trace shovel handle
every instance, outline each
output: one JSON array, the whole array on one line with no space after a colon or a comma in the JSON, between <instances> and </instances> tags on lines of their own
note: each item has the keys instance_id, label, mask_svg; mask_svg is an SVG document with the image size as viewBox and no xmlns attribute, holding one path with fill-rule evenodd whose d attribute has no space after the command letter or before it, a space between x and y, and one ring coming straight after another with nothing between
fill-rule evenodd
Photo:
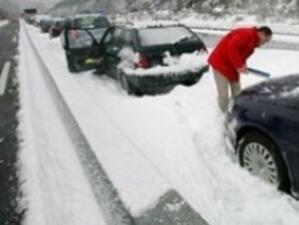
<instances>
[{"instance_id":1,"label":"shovel handle","mask_svg":"<svg viewBox=\"0 0 299 225\"><path fill-rule=\"evenodd\" d=\"M258 70L260 69L250 68L248 66L247 70L252 73L256 75L268 78L270 78L271 74L270 76L270 73L264 71Z\"/></svg>"}]
</instances>

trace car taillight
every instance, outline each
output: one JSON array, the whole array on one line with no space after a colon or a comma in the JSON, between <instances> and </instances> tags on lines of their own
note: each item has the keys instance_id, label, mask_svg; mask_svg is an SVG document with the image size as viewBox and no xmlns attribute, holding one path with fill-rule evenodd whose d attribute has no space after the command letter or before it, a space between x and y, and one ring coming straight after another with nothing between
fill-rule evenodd
<instances>
[{"instance_id":1,"label":"car taillight","mask_svg":"<svg viewBox=\"0 0 299 225\"><path fill-rule=\"evenodd\" d=\"M147 55L143 53L138 53L137 52L136 57L134 64L134 67L137 68L143 68L145 69L150 67L150 61Z\"/></svg>"}]
</instances>

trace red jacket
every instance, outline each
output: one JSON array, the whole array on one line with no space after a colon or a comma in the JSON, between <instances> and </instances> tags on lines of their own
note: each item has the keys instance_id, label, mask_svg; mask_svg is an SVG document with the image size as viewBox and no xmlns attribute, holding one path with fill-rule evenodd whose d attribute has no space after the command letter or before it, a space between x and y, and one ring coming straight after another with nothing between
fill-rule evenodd
<instances>
[{"instance_id":1,"label":"red jacket","mask_svg":"<svg viewBox=\"0 0 299 225\"><path fill-rule=\"evenodd\" d=\"M254 51L254 49L258 46L259 40L257 28L253 27L254 28L242 28L233 30L226 35L217 45L209 57L208 61L211 66L225 76L229 80L233 82L239 81L239 74L237 70L245 65L246 67L246 61Z\"/></svg>"}]
</instances>

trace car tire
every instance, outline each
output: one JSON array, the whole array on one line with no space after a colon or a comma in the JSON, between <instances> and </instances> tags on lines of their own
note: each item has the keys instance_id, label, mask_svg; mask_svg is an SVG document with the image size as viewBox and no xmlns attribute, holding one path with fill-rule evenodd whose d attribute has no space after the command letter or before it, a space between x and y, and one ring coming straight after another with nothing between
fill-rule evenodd
<instances>
[{"instance_id":1,"label":"car tire","mask_svg":"<svg viewBox=\"0 0 299 225\"><path fill-rule=\"evenodd\" d=\"M278 148L272 140L265 135L260 132L256 132L252 131L245 134L238 142L238 149L240 164L243 168L247 169L250 172L276 187L280 190L288 192L290 188L290 184L286 166ZM257 167L260 162L262 169L254 168L256 165ZM260 169L260 173L258 175L257 172ZM253 157L257 156L259 160ZM272 184L271 181L276 180Z\"/></svg>"}]
</instances>

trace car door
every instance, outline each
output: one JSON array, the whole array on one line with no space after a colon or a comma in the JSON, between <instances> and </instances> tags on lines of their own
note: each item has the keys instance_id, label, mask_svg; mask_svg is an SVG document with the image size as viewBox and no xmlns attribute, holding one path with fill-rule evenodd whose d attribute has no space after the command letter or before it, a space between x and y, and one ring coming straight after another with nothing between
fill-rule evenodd
<instances>
[{"instance_id":1,"label":"car door","mask_svg":"<svg viewBox=\"0 0 299 225\"><path fill-rule=\"evenodd\" d=\"M79 72L94 69L101 65L103 55L104 53L101 44L102 39L105 35L109 28L102 28L102 30L96 29L98 30L88 29L78 29L68 28L64 31L63 38L64 46L69 70L72 72Z\"/></svg>"},{"instance_id":2,"label":"car door","mask_svg":"<svg viewBox=\"0 0 299 225\"><path fill-rule=\"evenodd\" d=\"M124 30L123 28L115 27L112 32L108 33L104 39L103 38L102 45L103 46L105 53L105 62L107 75L111 76L111 77L116 79L117 77L117 67L120 61L119 53L123 47L124 45L124 40L123 33L124 35Z\"/></svg>"}]
</instances>

